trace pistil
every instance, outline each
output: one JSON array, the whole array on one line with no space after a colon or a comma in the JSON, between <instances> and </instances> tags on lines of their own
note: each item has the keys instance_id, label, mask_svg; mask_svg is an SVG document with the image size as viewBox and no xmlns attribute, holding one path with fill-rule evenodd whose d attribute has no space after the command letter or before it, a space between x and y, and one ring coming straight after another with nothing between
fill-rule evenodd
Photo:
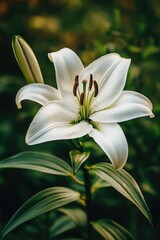
<instances>
[{"instance_id":1,"label":"pistil","mask_svg":"<svg viewBox=\"0 0 160 240\"><path fill-rule=\"evenodd\" d=\"M83 86L83 93L86 94L86 90L87 80L83 80L82 82Z\"/></svg>"}]
</instances>

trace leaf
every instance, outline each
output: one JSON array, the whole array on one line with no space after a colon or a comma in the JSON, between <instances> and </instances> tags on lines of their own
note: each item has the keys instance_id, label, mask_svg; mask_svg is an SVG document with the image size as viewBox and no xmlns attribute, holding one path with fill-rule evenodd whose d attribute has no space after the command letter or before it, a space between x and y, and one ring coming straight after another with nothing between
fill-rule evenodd
<instances>
[{"instance_id":1,"label":"leaf","mask_svg":"<svg viewBox=\"0 0 160 240\"><path fill-rule=\"evenodd\" d=\"M132 176L125 171L124 169L116 170L111 164L107 163L100 163L93 165L91 168L94 173L101 178L111 185L113 187L124 196L136 205L141 211L149 221L151 224L152 226L152 219L150 211L145 201L141 191L138 185Z\"/></svg>"},{"instance_id":2,"label":"leaf","mask_svg":"<svg viewBox=\"0 0 160 240\"><path fill-rule=\"evenodd\" d=\"M8 233L21 224L38 216L49 211L60 207L74 201L78 200L80 195L79 193L70 189L62 187L52 187L47 189L46 189L38 193L32 197L21 206L13 216L3 230L1 238L2 238L8 234Z\"/></svg>"},{"instance_id":3,"label":"leaf","mask_svg":"<svg viewBox=\"0 0 160 240\"><path fill-rule=\"evenodd\" d=\"M86 229L87 223L87 219L86 214L82 209L78 208L71 209L67 208L59 208L58 210L62 212L68 216L71 221L75 224L78 229L80 229L80 232L82 236L86 239L86 234L87 230Z\"/></svg>"},{"instance_id":4,"label":"leaf","mask_svg":"<svg viewBox=\"0 0 160 240\"><path fill-rule=\"evenodd\" d=\"M103 179L96 176L96 178L93 182L93 184L91 188L91 192L93 193L96 192L97 189L101 188L110 187L110 184L108 183L104 180Z\"/></svg>"},{"instance_id":5,"label":"leaf","mask_svg":"<svg viewBox=\"0 0 160 240\"><path fill-rule=\"evenodd\" d=\"M84 240L84 238L78 238L76 237L77 238L72 237L74 238L68 237L70 238L66 237L68 238L64 238L60 240Z\"/></svg>"},{"instance_id":6,"label":"leaf","mask_svg":"<svg viewBox=\"0 0 160 240\"><path fill-rule=\"evenodd\" d=\"M82 209L76 208L72 209L66 208L59 208L61 209L57 209L61 212L67 215L77 226L82 227L86 227L87 221L86 214Z\"/></svg>"},{"instance_id":7,"label":"leaf","mask_svg":"<svg viewBox=\"0 0 160 240\"><path fill-rule=\"evenodd\" d=\"M123 227L117 223L113 221L106 219L102 220L99 220L95 222L92 222L92 225L95 231L96 231L107 240L134 240L134 237Z\"/></svg>"},{"instance_id":8,"label":"leaf","mask_svg":"<svg viewBox=\"0 0 160 240\"><path fill-rule=\"evenodd\" d=\"M70 154L71 162L73 170L73 173L76 174L76 173L80 167L88 158L90 154L89 152L82 152L81 154L81 152L77 150L73 150L68 154Z\"/></svg>"},{"instance_id":9,"label":"leaf","mask_svg":"<svg viewBox=\"0 0 160 240\"><path fill-rule=\"evenodd\" d=\"M50 174L54 174L58 175L69 176L73 175L72 170L72 169L69 164L64 161L61 159L53 155L45 153L37 152L23 152L18 154L0 161L0 168L18 168L34 170Z\"/></svg>"},{"instance_id":10,"label":"leaf","mask_svg":"<svg viewBox=\"0 0 160 240\"><path fill-rule=\"evenodd\" d=\"M50 230L50 237L51 239L67 231L75 228L75 224L71 221L70 222L70 218L67 216L62 216L58 218L51 227Z\"/></svg>"}]
</instances>

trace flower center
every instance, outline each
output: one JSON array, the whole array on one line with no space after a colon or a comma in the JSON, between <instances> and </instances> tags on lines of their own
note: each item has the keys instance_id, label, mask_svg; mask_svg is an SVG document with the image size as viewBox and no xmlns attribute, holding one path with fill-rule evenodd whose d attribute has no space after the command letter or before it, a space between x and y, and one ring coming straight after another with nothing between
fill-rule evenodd
<instances>
[{"instance_id":1,"label":"flower center","mask_svg":"<svg viewBox=\"0 0 160 240\"><path fill-rule=\"evenodd\" d=\"M97 80L93 80L93 76L94 75L90 74L89 82L88 80L83 80L82 83L82 91L80 91L79 86L79 76L77 75L75 76L75 80L73 88L73 94L77 99L79 103L80 108L79 112L80 111L81 120L89 120L90 110L91 103L93 98L98 96L98 85L96 81Z\"/></svg>"}]
</instances>

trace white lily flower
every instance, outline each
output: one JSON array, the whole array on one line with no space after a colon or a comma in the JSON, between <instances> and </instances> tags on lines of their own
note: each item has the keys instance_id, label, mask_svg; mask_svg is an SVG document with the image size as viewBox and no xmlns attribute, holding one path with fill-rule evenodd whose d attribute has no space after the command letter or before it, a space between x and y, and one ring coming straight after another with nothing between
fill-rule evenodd
<instances>
[{"instance_id":1,"label":"white lily flower","mask_svg":"<svg viewBox=\"0 0 160 240\"><path fill-rule=\"evenodd\" d=\"M53 140L66 139L73 139L81 137L87 134L92 137L107 155L110 160L115 167L120 169L125 165L128 155L128 145L124 134L121 128L117 123L139 117L148 116L153 117L152 108L152 104L149 99L139 93L131 91L123 91L125 84L128 70L130 63L130 59L125 59L114 53L103 56L91 63L88 67L84 68L83 64L77 55L71 49L65 48L59 51L50 53L49 58L54 64L56 74L56 78L58 90L50 86L43 84L29 84L18 91L16 98L16 103L20 108L22 100L27 99L40 103L42 106L34 118L28 130L26 137L27 144L32 145Z\"/></svg>"}]
</instances>

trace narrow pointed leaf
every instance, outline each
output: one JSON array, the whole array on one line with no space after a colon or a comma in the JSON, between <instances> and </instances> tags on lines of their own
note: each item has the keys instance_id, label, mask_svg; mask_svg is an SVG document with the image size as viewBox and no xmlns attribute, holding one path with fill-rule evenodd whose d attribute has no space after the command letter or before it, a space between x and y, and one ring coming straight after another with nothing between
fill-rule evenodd
<instances>
[{"instance_id":1,"label":"narrow pointed leaf","mask_svg":"<svg viewBox=\"0 0 160 240\"><path fill-rule=\"evenodd\" d=\"M56 221L53 225L50 230L50 234L51 238L59 235L65 232L66 231L76 228L80 229L80 231L84 238L85 236L86 238L86 229L85 229L87 225L86 214L82 209L76 208L70 209L72 208L59 208L58 211L59 211L65 214L66 215L64 215L56 220Z\"/></svg>"},{"instance_id":2,"label":"narrow pointed leaf","mask_svg":"<svg viewBox=\"0 0 160 240\"><path fill-rule=\"evenodd\" d=\"M89 152L83 152L81 153L80 151L76 150L72 150L71 152L70 150L70 155L72 167L73 169L73 173L76 174L76 173L80 167L88 158L90 154Z\"/></svg>"},{"instance_id":3,"label":"narrow pointed leaf","mask_svg":"<svg viewBox=\"0 0 160 240\"><path fill-rule=\"evenodd\" d=\"M65 216L62 216L57 219L55 219L57 220L53 222L55 223L51 226L50 231L50 237L51 239L57 236L58 236L63 233L67 231L75 228L75 225L72 221L71 222L69 217L64 215Z\"/></svg>"},{"instance_id":4,"label":"narrow pointed leaf","mask_svg":"<svg viewBox=\"0 0 160 240\"><path fill-rule=\"evenodd\" d=\"M101 178L100 178L96 176L95 182L94 180L93 182L93 186L92 184L91 191L93 193L97 191L95 190L98 190L100 188L110 187L111 185L107 182Z\"/></svg>"},{"instance_id":5,"label":"narrow pointed leaf","mask_svg":"<svg viewBox=\"0 0 160 240\"><path fill-rule=\"evenodd\" d=\"M21 224L38 216L51 210L58 208L71 202L75 201L79 199L79 193L70 189L62 187L52 187L47 189L46 189L38 193L32 197L21 206L13 216L5 227L2 232L1 238L5 237L7 234Z\"/></svg>"},{"instance_id":6,"label":"narrow pointed leaf","mask_svg":"<svg viewBox=\"0 0 160 240\"><path fill-rule=\"evenodd\" d=\"M69 164L64 161L61 159L53 155L45 153L37 152L23 152L18 154L0 161L0 168L18 168L34 170L46 173L60 175L68 176L73 175L72 173L72 169Z\"/></svg>"},{"instance_id":7,"label":"narrow pointed leaf","mask_svg":"<svg viewBox=\"0 0 160 240\"><path fill-rule=\"evenodd\" d=\"M12 42L12 46L14 54L18 64L28 83L43 83L43 79L41 71L37 60L31 48L28 44L22 37L18 36L14 36Z\"/></svg>"},{"instance_id":8,"label":"narrow pointed leaf","mask_svg":"<svg viewBox=\"0 0 160 240\"><path fill-rule=\"evenodd\" d=\"M85 227L87 223L86 213L81 209L77 208L72 209L66 208L59 208L61 209L57 209L61 212L62 212L68 216L77 226L81 227Z\"/></svg>"},{"instance_id":9,"label":"narrow pointed leaf","mask_svg":"<svg viewBox=\"0 0 160 240\"><path fill-rule=\"evenodd\" d=\"M92 225L95 231L97 231L104 239L109 240L134 240L134 238L128 230L127 230L123 227L117 223L113 221L105 219L103 220L99 220L95 222L92 222Z\"/></svg>"},{"instance_id":10,"label":"narrow pointed leaf","mask_svg":"<svg viewBox=\"0 0 160 240\"><path fill-rule=\"evenodd\" d=\"M137 206L149 221L152 225L152 219L150 211L145 201L141 191L138 185L132 176L123 169L117 170L110 164L108 163L100 163L93 165L91 168L94 173L101 178L111 185L113 187L124 196Z\"/></svg>"}]
</instances>

